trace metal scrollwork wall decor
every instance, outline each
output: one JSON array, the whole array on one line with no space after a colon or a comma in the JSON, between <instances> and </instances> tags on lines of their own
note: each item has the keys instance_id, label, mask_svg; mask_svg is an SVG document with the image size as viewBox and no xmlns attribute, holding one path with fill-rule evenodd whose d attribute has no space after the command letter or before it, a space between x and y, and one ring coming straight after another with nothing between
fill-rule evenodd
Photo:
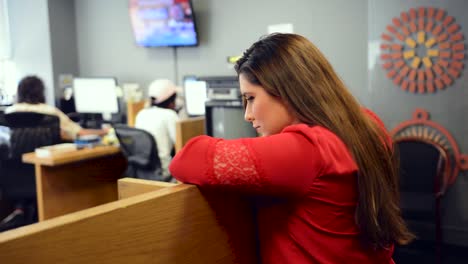
<instances>
[{"instance_id":1,"label":"metal scrollwork wall decor","mask_svg":"<svg viewBox=\"0 0 468 264\"><path fill-rule=\"evenodd\" d=\"M380 46L382 65L387 72L387 77L392 80L395 85L399 86L402 90L417 94L432 93L450 86L460 77L464 67L465 53L465 37L461 31L461 27L452 16L448 15L446 11L440 8L430 7L410 8L408 12L402 12L399 17L394 17L391 24L386 26L386 30L381 36L382 42Z\"/></svg>"},{"instance_id":2,"label":"metal scrollwork wall decor","mask_svg":"<svg viewBox=\"0 0 468 264\"><path fill-rule=\"evenodd\" d=\"M462 170L468 170L468 155L461 153L456 142L448 130L439 124L430 120L428 111L422 109L416 109L411 120L405 121L401 123L390 132L393 139L410 138L421 138L438 145L445 149L449 155L450 166L448 169L447 177L448 177L447 181L449 186L454 183L461 169Z\"/></svg>"}]
</instances>

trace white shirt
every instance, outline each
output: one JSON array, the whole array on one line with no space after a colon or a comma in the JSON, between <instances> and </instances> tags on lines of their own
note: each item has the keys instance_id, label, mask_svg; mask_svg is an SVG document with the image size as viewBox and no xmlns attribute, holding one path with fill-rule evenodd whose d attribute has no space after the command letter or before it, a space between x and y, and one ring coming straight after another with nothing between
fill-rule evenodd
<instances>
[{"instance_id":1,"label":"white shirt","mask_svg":"<svg viewBox=\"0 0 468 264\"><path fill-rule=\"evenodd\" d=\"M158 150L158 155L161 161L161 164L164 176L169 175L168 167L172 158L170 154L175 142L176 132L175 134L176 126L176 122L180 119L174 110L153 106L139 111L136 117L135 126L137 128L145 130L152 134L157 144Z\"/></svg>"},{"instance_id":2,"label":"white shirt","mask_svg":"<svg viewBox=\"0 0 468 264\"><path fill-rule=\"evenodd\" d=\"M41 103L37 104L21 103L17 103L5 109L5 114L16 112L32 112L57 116L59 117L61 130L67 134L67 137L74 139L77 135L80 130L82 129L81 126L72 121L69 117L57 108L53 106L48 105Z\"/></svg>"}]
</instances>

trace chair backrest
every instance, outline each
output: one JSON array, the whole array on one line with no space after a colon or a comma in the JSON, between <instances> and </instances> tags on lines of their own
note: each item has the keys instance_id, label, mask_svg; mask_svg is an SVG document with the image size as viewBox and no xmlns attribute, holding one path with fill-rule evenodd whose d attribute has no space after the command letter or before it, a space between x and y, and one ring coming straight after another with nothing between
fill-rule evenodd
<instances>
[{"instance_id":1,"label":"chair backrest","mask_svg":"<svg viewBox=\"0 0 468 264\"><path fill-rule=\"evenodd\" d=\"M153 171L161 167L161 162L158 155L157 145L153 136L148 132L144 130L131 127L124 125L115 125L114 127L116 135L119 141L122 151L127 158L129 165L136 167L138 169L149 171Z\"/></svg>"},{"instance_id":2,"label":"chair backrest","mask_svg":"<svg viewBox=\"0 0 468 264\"><path fill-rule=\"evenodd\" d=\"M415 138L400 139L396 141L397 147L400 157L400 204L403 217L409 224L411 229L418 237L429 240L434 239L432 233L425 230L426 226L434 224L435 236L435 240L441 243L441 216L440 199L445 192L448 185L446 174L449 160L446 151L438 145L426 140Z\"/></svg>"},{"instance_id":3,"label":"chair backrest","mask_svg":"<svg viewBox=\"0 0 468 264\"><path fill-rule=\"evenodd\" d=\"M445 191L446 184L444 174L448 165L448 156L445 150L441 147L431 142L424 140L407 138L407 139L396 140L400 157L400 191L405 192L425 193L437 196L442 195Z\"/></svg>"},{"instance_id":4,"label":"chair backrest","mask_svg":"<svg viewBox=\"0 0 468 264\"><path fill-rule=\"evenodd\" d=\"M415 233L418 239L422 241L435 241L435 249L434 254L437 263L441 263L443 238L442 234L441 199L448 186L450 161L447 151L439 145L433 142L419 138L402 138L395 141L400 158L400 204L403 217L408 224L411 231Z\"/></svg>"},{"instance_id":5,"label":"chair backrest","mask_svg":"<svg viewBox=\"0 0 468 264\"><path fill-rule=\"evenodd\" d=\"M3 116L5 116L5 112L4 111L0 109L0 126L4 126L8 125L6 123L5 117Z\"/></svg>"},{"instance_id":6,"label":"chair backrest","mask_svg":"<svg viewBox=\"0 0 468 264\"><path fill-rule=\"evenodd\" d=\"M20 159L22 154L33 151L39 147L61 143L60 130L60 122L58 117L54 115L49 115L31 112L12 112L14 113L9 113L4 116L7 126L10 127L11 132L10 143L10 158L15 159Z\"/></svg>"},{"instance_id":7,"label":"chair backrest","mask_svg":"<svg viewBox=\"0 0 468 264\"><path fill-rule=\"evenodd\" d=\"M2 164L0 186L5 195L11 199L35 199L36 195L36 187L34 175L35 175L34 166L22 162L22 155L28 152L32 152L38 147L56 144L61 142L60 133L60 122L57 116L28 112L16 112L4 114L5 124L10 128L9 147L6 154L1 162Z\"/></svg>"}]
</instances>

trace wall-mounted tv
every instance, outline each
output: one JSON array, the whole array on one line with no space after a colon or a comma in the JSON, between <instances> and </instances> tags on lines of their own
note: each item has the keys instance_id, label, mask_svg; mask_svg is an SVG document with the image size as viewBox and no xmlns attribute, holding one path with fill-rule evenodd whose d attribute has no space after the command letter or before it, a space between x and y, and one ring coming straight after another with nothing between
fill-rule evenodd
<instances>
[{"instance_id":1,"label":"wall-mounted tv","mask_svg":"<svg viewBox=\"0 0 468 264\"><path fill-rule=\"evenodd\" d=\"M198 46L198 37L193 9L191 0L129 0L129 8L130 18L135 38L137 45L147 47L194 46Z\"/></svg>"}]
</instances>

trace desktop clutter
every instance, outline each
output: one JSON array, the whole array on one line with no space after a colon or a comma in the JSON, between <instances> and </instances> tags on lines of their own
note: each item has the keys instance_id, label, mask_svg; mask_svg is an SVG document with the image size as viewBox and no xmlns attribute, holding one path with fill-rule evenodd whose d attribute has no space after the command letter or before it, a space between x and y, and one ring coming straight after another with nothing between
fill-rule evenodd
<instances>
[{"instance_id":1,"label":"desktop clutter","mask_svg":"<svg viewBox=\"0 0 468 264\"><path fill-rule=\"evenodd\" d=\"M115 132L113 128L110 128L107 134L101 137L102 136L96 135L85 135L77 137L74 141L75 146L76 145L77 149L86 148L90 148L101 145L116 145L118 144L118 140L116 136Z\"/></svg>"},{"instance_id":2,"label":"desktop clutter","mask_svg":"<svg viewBox=\"0 0 468 264\"><path fill-rule=\"evenodd\" d=\"M73 142L56 144L55 145L40 147L35 149L35 155L38 157L47 157L81 149L86 148L93 148L97 146L110 145L118 145L118 140L116 136L113 128L110 128L108 132L105 136L93 135L85 135L77 137Z\"/></svg>"}]
</instances>

